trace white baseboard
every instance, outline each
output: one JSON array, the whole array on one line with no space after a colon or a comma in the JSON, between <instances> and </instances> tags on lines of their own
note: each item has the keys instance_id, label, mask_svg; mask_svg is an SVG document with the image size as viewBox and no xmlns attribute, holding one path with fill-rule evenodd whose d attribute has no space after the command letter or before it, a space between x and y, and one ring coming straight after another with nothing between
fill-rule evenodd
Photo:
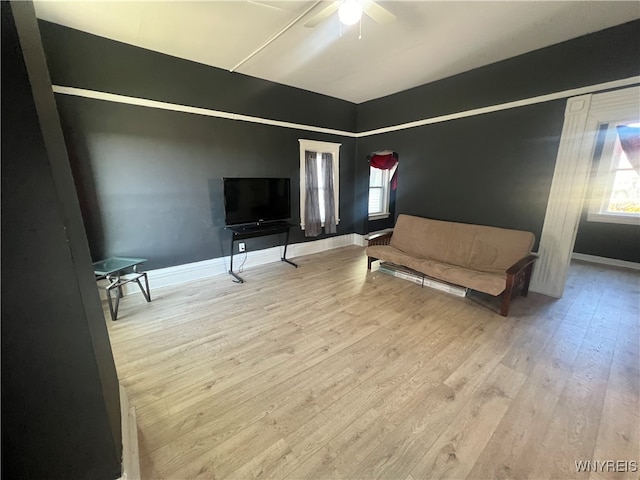
<instances>
[{"instance_id":1,"label":"white baseboard","mask_svg":"<svg viewBox=\"0 0 640 480\"><path fill-rule=\"evenodd\" d=\"M591 255L578 253L573 252L571 258L573 259L587 262L607 265L632 269L636 270L640 270L640 263L633 262Z\"/></svg>"},{"instance_id":2,"label":"white baseboard","mask_svg":"<svg viewBox=\"0 0 640 480\"><path fill-rule=\"evenodd\" d=\"M353 236L354 237L353 244L359 246L364 247L367 245L366 236L364 235L354 233Z\"/></svg>"},{"instance_id":3,"label":"white baseboard","mask_svg":"<svg viewBox=\"0 0 640 480\"><path fill-rule=\"evenodd\" d=\"M147 271L152 298L155 289L228 274L230 263L230 256L217 258L159 269ZM287 248L287 259L318 253L350 245L364 246L364 236L354 233L331 237L313 241L291 244ZM280 261L285 248L281 246L247 252L245 262L245 253L234 254L234 272L244 263L243 271L259 266ZM130 283L123 286L123 296L139 292L139 287L134 283ZM106 300L106 293L101 288L100 295L102 300Z\"/></svg>"}]
</instances>

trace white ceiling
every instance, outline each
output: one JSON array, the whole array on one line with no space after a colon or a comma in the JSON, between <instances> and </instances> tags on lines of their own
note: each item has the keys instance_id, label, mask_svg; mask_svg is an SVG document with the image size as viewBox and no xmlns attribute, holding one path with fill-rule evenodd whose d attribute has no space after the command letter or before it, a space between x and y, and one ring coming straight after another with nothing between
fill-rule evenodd
<instances>
[{"instance_id":1,"label":"white ceiling","mask_svg":"<svg viewBox=\"0 0 640 480\"><path fill-rule=\"evenodd\" d=\"M440 79L573 38L640 18L640 2L634 1L496 1L382 1L378 2L397 17L396 21L382 27L365 15L362 21L362 38L358 39L359 24L340 29L337 12L313 29L305 28L303 24L330 3L310 1L143 1L36 1L35 8L39 18L119 41L228 70L232 69L309 8L314 7L282 35L235 70L240 73L359 103Z\"/></svg>"}]
</instances>

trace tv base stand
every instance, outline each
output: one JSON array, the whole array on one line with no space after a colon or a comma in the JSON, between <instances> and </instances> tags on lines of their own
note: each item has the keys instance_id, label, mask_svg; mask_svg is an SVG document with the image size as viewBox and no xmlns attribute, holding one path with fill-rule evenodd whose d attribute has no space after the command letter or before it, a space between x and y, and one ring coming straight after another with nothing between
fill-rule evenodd
<instances>
[{"instance_id":1,"label":"tv base stand","mask_svg":"<svg viewBox=\"0 0 640 480\"><path fill-rule=\"evenodd\" d=\"M237 283L244 283L244 281L233 269L234 243L237 241L264 236L280 234L284 233L285 237L284 245L283 255L280 260L297 268L298 265L286 258L287 249L291 224L285 224L283 225L276 225L242 226L230 226L226 228L232 232L231 239L230 268L228 272L234 279L233 281Z\"/></svg>"}]
</instances>

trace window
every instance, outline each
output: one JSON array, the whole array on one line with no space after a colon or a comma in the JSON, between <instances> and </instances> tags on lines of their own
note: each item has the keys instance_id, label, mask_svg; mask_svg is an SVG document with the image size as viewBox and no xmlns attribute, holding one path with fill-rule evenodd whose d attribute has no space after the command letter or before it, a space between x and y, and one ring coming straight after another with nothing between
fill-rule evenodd
<instances>
[{"instance_id":1,"label":"window","mask_svg":"<svg viewBox=\"0 0 640 480\"><path fill-rule=\"evenodd\" d=\"M389 216L390 190L390 181L392 174L392 170L382 170L374 167L370 167L369 195L368 208L368 213L369 219L387 218Z\"/></svg>"},{"instance_id":2,"label":"window","mask_svg":"<svg viewBox=\"0 0 640 480\"><path fill-rule=\"evenodd\" d=\"M594 185L592 198L587 218L587 221L628 224L640 224L640 176L631 164L628 157L623 148L617 128L620 124L609 124L604 133L604 140L597 173Z\"/></svg>"},{"instance_id":3,"label":"window","mask_svg":"<svg viewBox=\"0 0 640 480\"><path fill-rule=\"evenodd\" d=\"M389 204L391 200L391 180L398 166L397 160L395 165L388 170L384 170L380 168L369 167L369 220L376 220L389 217Z\"/></svg>"},{"instance_id":4,"label":"window","mask_svg":"<svg viewBox=\"0 0 640 480\"><path fill-rule=\"evenodd\" d=\"M322 153L328 153L332 155L332 163L334 199L336 224L339 223L339 151L341 144L301 139L299 139L300 149L300 216L302 229L305 229L304 218L306 195L306 182L305 151L316 152L316 164L318 180L318 185L324 185L323 170L321 166ZM325 193L321 187L318 191L320 210L320 216L323 227L324 225L325 213L324 204L325 206L324 197Z\"/></svg>"}]
</instances>

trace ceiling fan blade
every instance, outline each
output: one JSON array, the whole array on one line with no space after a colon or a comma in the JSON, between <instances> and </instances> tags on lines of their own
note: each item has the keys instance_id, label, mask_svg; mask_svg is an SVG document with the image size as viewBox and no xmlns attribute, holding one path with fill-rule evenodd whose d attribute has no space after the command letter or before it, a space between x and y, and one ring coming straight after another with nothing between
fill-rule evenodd
<instances>
[{"instance_id":1,"label":"ceiling fan blade","mask_svg":"<svg viewBox=\"0 0 640 480\"><path fill-rule=\"evenodd\" d=\"M310 19L310 20L303 25L308 28L312 28L316 26L336 11L338 10L339 4L336 0Z\"/></svg>"},{"instance_id":2,"label":"ceiling fan blade","mask_svg":"<svg viewBox=\"0 0 640 480\"><path fill-rule=\"evenodd\" d=\"M387 24L396 20L395 15L394 15L386 9L375 2L371 0L363 0L362 5L363 11L377 23L382 25Z\"/></svg>"}]
</instances>

